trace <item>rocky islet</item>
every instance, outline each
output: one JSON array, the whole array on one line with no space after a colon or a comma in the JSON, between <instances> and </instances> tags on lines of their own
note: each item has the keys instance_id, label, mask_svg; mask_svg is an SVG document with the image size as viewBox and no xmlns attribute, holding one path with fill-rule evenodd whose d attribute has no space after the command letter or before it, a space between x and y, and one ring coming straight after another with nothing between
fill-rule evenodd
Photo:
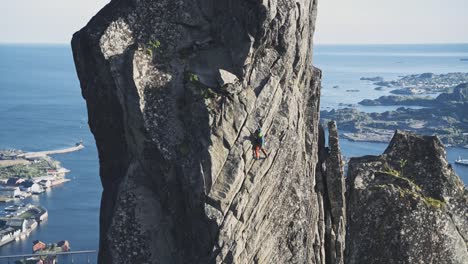
<instances>
[{"instance_id":1,"label":"rocky islet","mask_svg":"<svg viewBox=\"0 0 468 264\"><path fill-rule=\"evenodd\" d=\"M407 96L383 96L374 100L364 100L358 103L365 106L381 106L402 105L397 110L380 113L366 113L350 107L341 109L321 112L321 117L325 120L336 120L342 130L347 131L343 135L348 139L356 141L379 142L389 142L395 129L403 129L427 135L438 135L444 144L451 146L466 146L468 143L468 121L466 113L468 113L468 84L464 83L452 88L450 93L443 93L434 98L429 97ZM413 109L406 106L420 106L423 108Z\"/></svg>"},{"instance_id":2,"label":"rocky islet","mask_svg":"<svg viewBox=\"0 0 468 264\"><path fill-rule=\"evenodd\" d=\"M386 81L382 80L374 82L374 85L391 89L390 93L401 95L426 95L451 92L454 87L460 84L468 82L468 73L458 72L453 73L439 74L429 73L415 74L404 76L396 80L390 81Z\"/></svg>"}]
</instances>

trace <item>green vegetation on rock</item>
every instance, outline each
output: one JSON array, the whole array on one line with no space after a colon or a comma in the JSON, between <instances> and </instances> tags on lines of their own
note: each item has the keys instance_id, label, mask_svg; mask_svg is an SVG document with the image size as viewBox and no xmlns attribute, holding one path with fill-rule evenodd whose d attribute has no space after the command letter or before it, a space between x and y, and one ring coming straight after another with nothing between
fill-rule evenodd
<instances>
[{"instance_id":1,"label":"green vegetation on rock","mask_svg":"<svg viewBox=\"0 0 468 264\"><path fill-rule=\"evenodd\" d=\"M190 82L194 83L199 81L199 79L198 75L197 75L193 73L188 73L188 78Z\"/></svg>"},{"instance_id":2,"label":"green vegetation on rock","mask_svg":"<svg viewBox=\"0 0 468 264\"><path fill-rule=\"evenodd\" d=\"M384 184L378 184L373 186L378 189L383 189L387 187L393 187L398 189L399 195L401 199L406 197L410 197L413 199L422 201L426 205L432 208L436 209L440 209L446 204L442 201L431 197L424 196L421 192L422 192L422 188L413 181L412 180L402 176L400 172L396 170L390 168L386 166L385 170L379 172L385 175L397 178L402 180L409 184L410 188L407 188L400 185L396 185L392 183Z\"/></svg>"},{"instance_id":3,"label":"green vegetation on rock","mask_svg":"<svg viewBox=\"0 0 468 264\"><path fill-rule=\"evenodd\" d=\"M159 40L154 40L156 41L150 41L148 44L148 46L150 47L146 48L146 50L152 58L153 56L153 52L158 49L160 48L161 44Z\"/></svg>"},{"instance_id":4,"label":"green vegetation on rock","mask_svg":"<svg viewBox=\"0 0 468 264\"><path fill-rule=\"evenodd\" d=\"M214 98L216 97L216 93L210 88L209 87L207 88L202 91L202 94L205 99L209 99Z\"/></svg>"},{"instance_id":5,"label":"green vegetation on rock","mask_svg":"<svg viewBox=\"0 0 468 264\"><path fill-rule=\"evenodd\" d=\"M446 204L442 201L431 197L423 197L424 199L425 204L436 209L440 209Z\"/></svg>"}]
</instances>

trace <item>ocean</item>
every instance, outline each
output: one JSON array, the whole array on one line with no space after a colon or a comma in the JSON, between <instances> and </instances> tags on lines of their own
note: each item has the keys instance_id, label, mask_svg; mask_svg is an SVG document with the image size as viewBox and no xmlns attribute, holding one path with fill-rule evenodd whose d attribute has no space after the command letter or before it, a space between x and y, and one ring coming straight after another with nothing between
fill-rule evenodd
<instances>
[{"instance_id":1,"label":"ocean","mask_svg":"<svg viewBox=\"0 0 468 264\"><path fill-rule=\"evenodd\" d=\"M49 191L42 195L26 199L20 202L39 204L49 209L49 220L34 231L26 239L0 247L0 256L20 254L30 254L33 240L41 240L49 243L67 239L73 250L98 250L99 228L99 208L102 189L100 183L98 158L94 139L88 128L85 102L82 98L74 66L70 47L66 45L0 45L0 125L0 149L10 148L33 151L71 147L78 141L83 140L86 148L78 152L53 156L72 172L68 176L72 181ZM387 92L373 90L375 86L368 82L359 81L360 77L382 76L389 81L403 75L430 72L438 73L459 72L468 72L468 62L459 59L468 57L468 45L364 45L336 46L328 45L315 47L314 64L323 70L322 109L338 108L340 103L354 104L363 99L374 99ZM387 144L379 143L358 143L341 139L342 153L348 157L382 153ZM448 156L450 163L458 156L468 158L468 149L448 148ZM453 166L459 175L468 183L468 167ZM374 107L360 109L364 111L391 111L392 107ZM348 89L356 89L361 91L350 94L344 91ZM0 211L9 204L0 204ZM332 88L336 84L340 88Z\"/></svg>"},{"instance_id":2,"label":"ocean","mask_svg":"<svg viewBox=\"0 0 468 264\"><path fill-rule=\"evenodd\" d=\"M356 103L364 99L375 99L384 95L389 95L389 91L377 91L373 89L377 86L371 82L359 80L363 77L382 77L387 81L395 80L402 76L429 72L437 74L456 72L468 72L468 61L460 60L468 58L468 44L436 44L432 45L319 45L314 48L314 65L323 71L321 102L321 110L328 110L345 107L343 104L351 104L361 111L366 112L382 112L396 109L402 106L361 106ZM388 144L379 143L354 142L341 138L341 146L343 154L347 157L354 157L366 155L379 155L385 150ZM468 149L458 148L447 148L447 154L448 160L466 185L468 181L468 166L455 165L453 161L459 157L468 159ZM357 92L346 92L346 90L360 90Z\"/></svg>"},{"instance_id":3,"label":"ocean","mask_svg":"<svg viewBox=\"0 0 468 264\"><path fill-rule=\"evenodd\" d=\"M26 199L21 202L41 205L48 209L49 215L48 221L42 224L25 239L0 247L0 256L31 253L34 239L50 243L68 239L72 250L98 250L99 232L99 216L100 198L102 190L99 175L98 157L94 139L88 128L85 102L82 98L78 80L76 75L70 47L63 45L0 45L0 125L0 149L18 149L30 151L57 149L73 146L77 142L83 140L86 148L77 152L52 156L72 171L66 176L72 180L43 194ZM0 204L0 210L12 203ZM75 258L76 263L85 263L79 261ZM90 256L95 259L96 255Z\"/></svg>"}]
</instances>

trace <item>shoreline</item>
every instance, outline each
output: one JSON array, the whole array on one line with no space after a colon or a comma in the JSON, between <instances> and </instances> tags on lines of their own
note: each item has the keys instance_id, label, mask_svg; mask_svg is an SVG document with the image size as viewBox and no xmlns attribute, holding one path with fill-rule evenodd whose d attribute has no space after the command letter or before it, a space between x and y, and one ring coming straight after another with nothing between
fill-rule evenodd
<instances>
[{"instance_id":1,"label":"shoreline","mask_svg":"<svg viewBox=\"0 0 468 264\"><path fill-rule=\"evenodd\" d=\"M71 181L64 176L71 171L61 166L60 162L53 159L48 155L60 154L74 152L83 149L85 145L81 142L72 147L64 149L56 150L33 152L25 152L14 150L6 150L1 153L0 167L2 168L2 182L0 190L3 194L0 197L0 202L6 204L11 202L13 204L4 208L5 213L0 218L0 247L15 241L26 239L42 222L48 220L48 213L47 209L39 205L35 206L30 204L26 205L25 204L17 205L24 199L33 195L39 195L43 193L47 190ZM29 177L20 169L28 168ZM40 167L44 162L47 167ZM39 168L31 170L30 166ZM21 225L17 224L21 221Z\"/></svg>"},{"instance_id":2,"label":"shoreline","mask_svg":"<svg viewBox=\"0 0 468 264\"><path fill-rule=\"evenodd\" d=\"M342 139L347 140L351 142L356 142L356 143L360 142L367 143L382 143L389 144L391 140L387 140L381 139L382 140L376 139L365 138L349 136L349 134L354 134L349 132L345 132L341 134L340 134L339 138ZM455 148L459 149L468 150L468 146L464 145L445 145L444 143L444 145L446 149L451 148ZM361 134L360 134L358 135L363 135Z\"/></svg>"},{"instance_id":3,"label":"shoreline","mask_svg":"<svg viewBox=\"0 0 468 264\"><path fill-rule=\"evenodd\" d=\"M1 217L0 220L6 222L0 231L4 231L0 237L0 247L15 241L21 240L26 238L43 222L47 221L48 217L48 213L47 209L41 206L36 206L30 204L26 205L22 205L25 209L19 212L19 207L14 211L16 215L9 217ZM15 222L19 221L23 221L22 227L13 226L9 221ZM24 216L27 212L34 215L30 215Z\"/></svg>"}]
</instances>

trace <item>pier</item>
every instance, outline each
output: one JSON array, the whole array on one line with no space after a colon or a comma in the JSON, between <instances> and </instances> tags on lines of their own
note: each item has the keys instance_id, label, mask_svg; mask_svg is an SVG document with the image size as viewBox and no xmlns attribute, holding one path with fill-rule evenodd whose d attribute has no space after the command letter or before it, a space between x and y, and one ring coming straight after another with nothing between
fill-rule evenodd
<instances>
[{"instance_id":1,"label":"pier","mask_svg":"<svg viewBox=\"0 0 468 264\"><path fill-rule=\"evenodd\" d=\"M79 142L81 143L78 143L73 147L63 149L35 152L31 152L23 153L18 155L17 158L32 159L48 156L48 155L61 154L73 152L78 151L84 148L83 142Z\"/></svg>"}]
</instances>

